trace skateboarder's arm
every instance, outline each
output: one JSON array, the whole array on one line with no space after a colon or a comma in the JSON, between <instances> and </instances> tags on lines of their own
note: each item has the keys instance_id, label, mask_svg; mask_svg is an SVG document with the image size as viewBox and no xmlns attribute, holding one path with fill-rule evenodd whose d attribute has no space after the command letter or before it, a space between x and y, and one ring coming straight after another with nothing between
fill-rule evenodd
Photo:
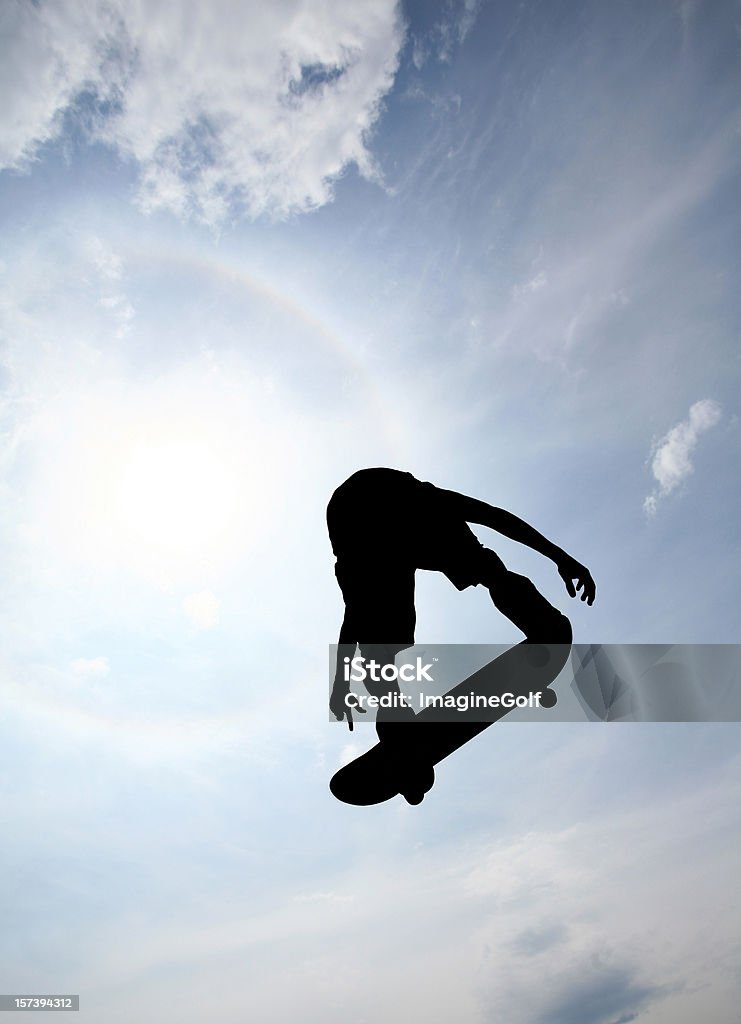
<instances>
[{"instance_id":1,"label":"skateboarder's arm","mask_svg":"<svg viewBox=\"0 0 741 1024\"><path fill-rule=\"evenodd\" d=\"M511 539L527 546L557 563L564 557L565 552L554 544L523 520L508 511L492 506L485 502L453 491L443 491L448 505L467 522L482 525L494 530Z\"/></svg>"},{"instance_id":2,"label":"skateboarder's arm","mask_svg":"<svg viewBox=\"0 0 741 1024\"><path fill-rule=\"evenodd\" d=\"M346 658L352 659L355 653L357 643L352 621L346 609L341 627L338 641L334 685L336 690L342 687L349 691L349 684L345 683L343 670Z\"/></svg>"},{"instance_id":3,"label":"skateboarder's arm","mask_svg":"<svg viewBox=\"0 0 741 1024\"><path fill-rule=\"evenodd\" d=\"M336 665L335 681L343 679L343 674L344 658L354 656L357 645L357 631L352 617L348 608L346 606L338 640L337 658Z\"/></svg>"},{"instance_id":4,"label":"skateboarder's arm","mask_svg":"<svg viewBox=\"0 0 741 1024\"><path fill-rule=\"evenodd\" d=\"M344 676L345 659L353 659L358 642L354 639L356 632L352 618L346 608L339 635L333 689L330 699L330 709L337 719L341 721L346 717L350 730L354 729L351 708L345 704L345 698L349 692L350 687ZM356 710L365 711L359 708Z\"/></svg>"},{"instance_id":5,"label":"skateboarder's arm","mask_svg":"<svg viewBox=\"0 0 741 1024\"><path fill-rule=\"evenodd\" d=\"M574 597L581 590L581 599L591 605L595 597L595 584L587 568L523 520L511 513L474 498L451 491L442 491L449 508L468 522L485 526L540 553L554 562L570 596Z\"/></svg>"}]
</instances>

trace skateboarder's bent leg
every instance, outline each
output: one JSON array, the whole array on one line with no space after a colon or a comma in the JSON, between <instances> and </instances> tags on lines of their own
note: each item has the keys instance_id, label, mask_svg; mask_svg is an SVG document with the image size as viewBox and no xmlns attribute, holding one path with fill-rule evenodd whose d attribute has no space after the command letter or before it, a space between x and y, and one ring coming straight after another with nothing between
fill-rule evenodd
<instances>
[{"instance_id":1,"label":"skateboarder's bent leg","mask_svg":"<svg viewBox=\"0 0 741 1024\"><path fill-rule=\"evenodd\" d=\"M383 680L382 669L386 665L395 666L395 655L402 647L398 645L361 644L361 653L367 661L372 660L376 663L379 681L366 680L364 684L370 694L379 698L391 697L390 707L378 706L376 713L376 731L379 739L386 747L386 757L395 767L400 791L408 802L414 804L420 803L425 793L429 791L434 783L434 768L419 755L418 746L419 730L426 728L416 723L413 708L402 701L402 695L397 680Z\"/></svg>"},{"instance_id":2,"label":"skateboarder's bent leg","mask_svg":"<svg viewBox=\"0 0 741 1024\"><path fill-rule=\"evenodd\" d=\"M395 657L399 650L404 648L397 644L392 645L382 644L360 644L360 648L367 665L371 662L375 663L378 679L366 678L364 685L369 694L377 698L389 698L377 708L376 717L377 723L410 721L414 716L411 707L407 705L396 678L384 678L384 671L385 666L395 667Z\"/></svg>"},{"instance_id":3,"label":"skateboarder's bent leg","mask_svg":"<svg viewBox=\"0 0 741 1024\"><path fill-rule=\"evenodd\" d=\"M495 553L487 550L480 566L480 582L488 588L493 604L522 631L527 639L534 642L571 645L573 635L570 621L566 616L548 602L528 578L510 571Z\"/></svg>"}]
</instances>

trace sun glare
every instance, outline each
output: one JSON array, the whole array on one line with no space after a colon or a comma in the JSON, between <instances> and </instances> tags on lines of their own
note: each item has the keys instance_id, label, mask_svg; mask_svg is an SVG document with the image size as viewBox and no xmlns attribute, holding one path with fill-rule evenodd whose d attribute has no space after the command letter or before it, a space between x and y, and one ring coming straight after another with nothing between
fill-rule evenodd
<instances>
[{"instance_id":1,"label":"sun glare","mask_svg":"<svg viewBox=\"0 0 741 1024\"><path fill-rule=\"evenodd\" d=\"M199 390L190 379L163 402L160 391L117 401L115 396L98 395L93 401L68 402L53 413L39 438L46 442L31 501L34 511L26 534L31 542L44 545L48 555L99 571L133 572L164 586L225 570L255 545L269 523L281 466L281 443L278 437L256 426L257 411L244 401L231 401L219 391Z\"/></svg>"},{"instance_id":2,"label":"sun glare","mask_svg":"<svg viewBox=\"0 0 741 1024\"><path fill-rule=\"evenodd\" d=\"M145 546L178 554L199 554L213 549L234 524L237 500L236 467L229 465L224 453L196 439L158 443L133 448L124 458L114 496L114 509L121 532Z\"/></svg>"}]
</instances>

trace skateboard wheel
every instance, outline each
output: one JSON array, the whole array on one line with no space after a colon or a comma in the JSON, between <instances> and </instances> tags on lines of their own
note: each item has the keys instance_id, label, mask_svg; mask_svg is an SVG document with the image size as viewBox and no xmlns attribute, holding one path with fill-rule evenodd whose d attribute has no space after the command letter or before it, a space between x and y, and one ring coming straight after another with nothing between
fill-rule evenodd
<instances>
[{"instance_id":1,"label":"skateboard wheel","mask_svg":"<svg viewBox=\"0 0 741 1024\"><path fill-rule=\"evenodd\" d=\"M407 803L414 805L419 805L423 801L425 793L419 790L404 793L402 794Z\"/></svg>"},{"instance_id":2,"label":"skateboard wheel","mask_svg":"<svg viewBox=\"0 0 741 1024\"><path fill-rule=\"evenodd\" d=\"M541 692L540 701L540 706L548 709L554 707L557 702L557 695L552 689L547 688Z\"/></svg>"}]
</instances>

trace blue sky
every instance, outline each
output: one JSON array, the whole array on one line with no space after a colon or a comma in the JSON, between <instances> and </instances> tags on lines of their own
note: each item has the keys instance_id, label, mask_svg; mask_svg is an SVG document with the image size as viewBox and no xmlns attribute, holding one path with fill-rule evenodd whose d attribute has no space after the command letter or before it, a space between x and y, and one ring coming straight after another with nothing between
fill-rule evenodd
<instances>
[{"instance_id":1,"label":"blue sky","mask_svg":"<svg viewBox=\"0 0 741 1024\"><path fill-rule=\"evenodd\" d=\"M326 652L342 617L323 514L333 488L360 465L391 465L512 509L592 568L598 602L568 608L581 643L738 643L739 584L739 41L736 3L477 2L415 3L62 2L3 4L0 134L0 479L2 750L0 781L5 818L3 991L77 991L89 1020L225 1019L510 1020L513 1024L738 1023L739 734L737 725L502 725L452 760L421 807L346 808L331 800L326 780L373 735L326 722ZM459 594L441 576L419 574L418 638L432 642L508 642L517 636L478 590ZM570 602L551 564L482 530L510 567L526 574L564 611Z\"/></svg>"}]
</instances>

